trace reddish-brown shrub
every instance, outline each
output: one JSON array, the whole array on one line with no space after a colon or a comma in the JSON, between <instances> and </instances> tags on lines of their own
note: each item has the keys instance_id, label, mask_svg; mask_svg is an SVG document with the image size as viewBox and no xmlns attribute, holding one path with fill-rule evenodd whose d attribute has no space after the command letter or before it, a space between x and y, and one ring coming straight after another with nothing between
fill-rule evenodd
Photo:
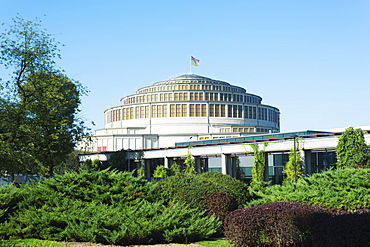
<instances>
[{"instance_id":1,"label":"reddish-brown shrub","mask_svg":"<svg viewBox=\"0 0 370 247\"><path fill-rule=\"evenodd\" d=\"M205 197L206 206L206 210L208 215L213 215L223 221L227 214L238 208L238 204L236 199L235 197L224 192L220 191L221 192L215 192Z\"/></svg>"},{"instance_id":2,"label":"reddish-brown shrub","mask_svg":"<svg viewBox=\"0 0 370 247\"><path fill-rule=\"evenodd\" d=\"M317 222L321 222L330 217L330 214L324 212L322 208L300 203L292 202L275 202L249 208L239 209L234 211L227 215L224 221L224 232L226 237L237 247L247 246L251 247L256 246L276 246L305 245L307 246L317 239L317 233L323 230L316 225ZM320 246L319 242L316 246Z\"/></svg>"},{"instance_id":3,"label":"reddish-brown shrub","mask_svg":"<svg viewBox=\"0 0 370 247\"><path fill-rule=\"evenodd\" d=\"M331 247L343 247L347 246L356 247L370 246L370 214L364 214L350 214L338 215L328 220L326 225L327 231L326 242L326 246Z\"/></svg>"}]
</instances>

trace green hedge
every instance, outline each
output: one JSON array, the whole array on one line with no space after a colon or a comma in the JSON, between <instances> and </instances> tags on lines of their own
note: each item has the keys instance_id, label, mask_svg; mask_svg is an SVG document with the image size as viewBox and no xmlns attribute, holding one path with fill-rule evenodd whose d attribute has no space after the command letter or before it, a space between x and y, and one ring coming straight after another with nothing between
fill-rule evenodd
<instances>
[{"instance_id":1,"label":"green hedge","mask_svg":"<svg viewBox=\"0 0 370 247\"><path fill-rule=\"evenodd\" d=\"M304 203L319 206L330 208L335 208L350 211L357 211L370 208L370 169L341 169L339 170L332 170L315 174L309 177L305 177L296 183L290 182L286 182L282 185L275 185L267 187L264 193L260 193L261 198L252 201L244 206L248 207L255 205L259 205L272 202L287 201Z\"/></svg>"},{"instance_id":2,"label":"green hedge","mask_svg":"<svg viewBox=\"0 0 370 247\"><path fill-rule=\"evenodd\" d=\"M156 183L153 195L154 197L165 201L169 204L177 202L185 203L193 208L202 209L206 209L206 203L205 198L211 194L217 192L223 192L236 198L238 205L246 204L249 198L248 187L245 183L226 175L216 172L208 172L198 175L184 175L184 174L172 176L164 179Z\"/></svg>"},{"instance_id":3,"label":"green hedge","mask_svg":"<svg viewBox=\"0 0 370 247\"><path fill-rule=\"evenodd\" d=\"M209 237L219 229L220 225L219 220L212 216L205 216L205 211L200 211L182 203L174 203L170 205L153 196L152 192L155 186L145 180L133 177L131 173L106 170L89 172L84 170L79 173L74 172L61 176L41 181L32 185L26 185L16 189L13 185L0 188L1 196L0 203L3 214L0 226L0 239L17 238L33 238L64 241L84 241L108 244L144 244L170 242L184 242L201 240Z\"/></svg>"}]
</instances>

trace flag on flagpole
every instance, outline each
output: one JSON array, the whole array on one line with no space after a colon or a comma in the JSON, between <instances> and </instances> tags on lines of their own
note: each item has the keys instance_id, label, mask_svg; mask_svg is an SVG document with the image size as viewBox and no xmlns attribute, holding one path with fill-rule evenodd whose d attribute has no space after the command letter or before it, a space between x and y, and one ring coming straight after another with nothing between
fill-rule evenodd
<instances>
[{"instance_id":1,"label":"flag on flagpole","mask_svg":"<svg viewBox=\"0 0 370 247\"><path fill-rule=\"evenodd\" d=\"M198 66L199 66L200 60L195 58L192 56L191 57L191 65Z\"/></svg>"}]
</instances>

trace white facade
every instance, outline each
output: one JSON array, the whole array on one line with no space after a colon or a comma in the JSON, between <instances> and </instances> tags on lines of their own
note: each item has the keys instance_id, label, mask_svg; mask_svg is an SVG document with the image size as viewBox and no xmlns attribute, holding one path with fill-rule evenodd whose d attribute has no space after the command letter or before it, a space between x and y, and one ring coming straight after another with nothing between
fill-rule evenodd
<instances>
[{"instance_id":1,"label":"white facade","mask_svg":"<svg viewBox=\"0 0 370 247\"><path fill-rule=\"evenodd\" d=\"M115 151L123 149L135 150L168 147L174 146L176 142L203 140L254 134L273 133L278 133L280 129L279 108L263 104L260 96L249 93L243 88L221 81L193 74L187 74L168 80L155 83L150 86L138 89L135 94L123 97L119 106L109 108L105 112L105 128L97 130L90 143L80 143L79 148L89 151Z\"/></svg>"}]
</instances>

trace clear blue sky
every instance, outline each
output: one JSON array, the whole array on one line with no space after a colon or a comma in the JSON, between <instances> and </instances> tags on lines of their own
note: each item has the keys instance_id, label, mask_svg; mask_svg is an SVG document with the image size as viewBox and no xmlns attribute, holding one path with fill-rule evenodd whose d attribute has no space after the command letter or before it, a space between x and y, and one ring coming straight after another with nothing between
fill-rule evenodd
<instances>
[{"instance_id":1,"label":"clear blue sky","mask_svg":"<svg viewBox=\"0 0 370 247\"><path fill-rule=\"evenodd\" d=\"M89 96L82 98L81 115L88 122L95 121L97 130L104 127L103 112L107 108L119 105L121 97L135 93L135 90L178 74L189 72L190 55L201 60L199 67L193 67L193 73L221 80L244 87L249 92L262 96L264 103L278 107L281 112L281 130L286 131L370 125L370 0L339 1L335 0L313 0L309 1L291 0L239 0L220 1L214 0L193 1L129 0L116 1L74 0L55 1L25 0L0 0L0 22L11 23L11 19L18 13L25 19L34 21L36 16L43 20L43 27L65 46L61 47L62 59L57 61L58 65L65 70L68 76L78 80L90 90Z\"/></svg>"}]
</instances>

